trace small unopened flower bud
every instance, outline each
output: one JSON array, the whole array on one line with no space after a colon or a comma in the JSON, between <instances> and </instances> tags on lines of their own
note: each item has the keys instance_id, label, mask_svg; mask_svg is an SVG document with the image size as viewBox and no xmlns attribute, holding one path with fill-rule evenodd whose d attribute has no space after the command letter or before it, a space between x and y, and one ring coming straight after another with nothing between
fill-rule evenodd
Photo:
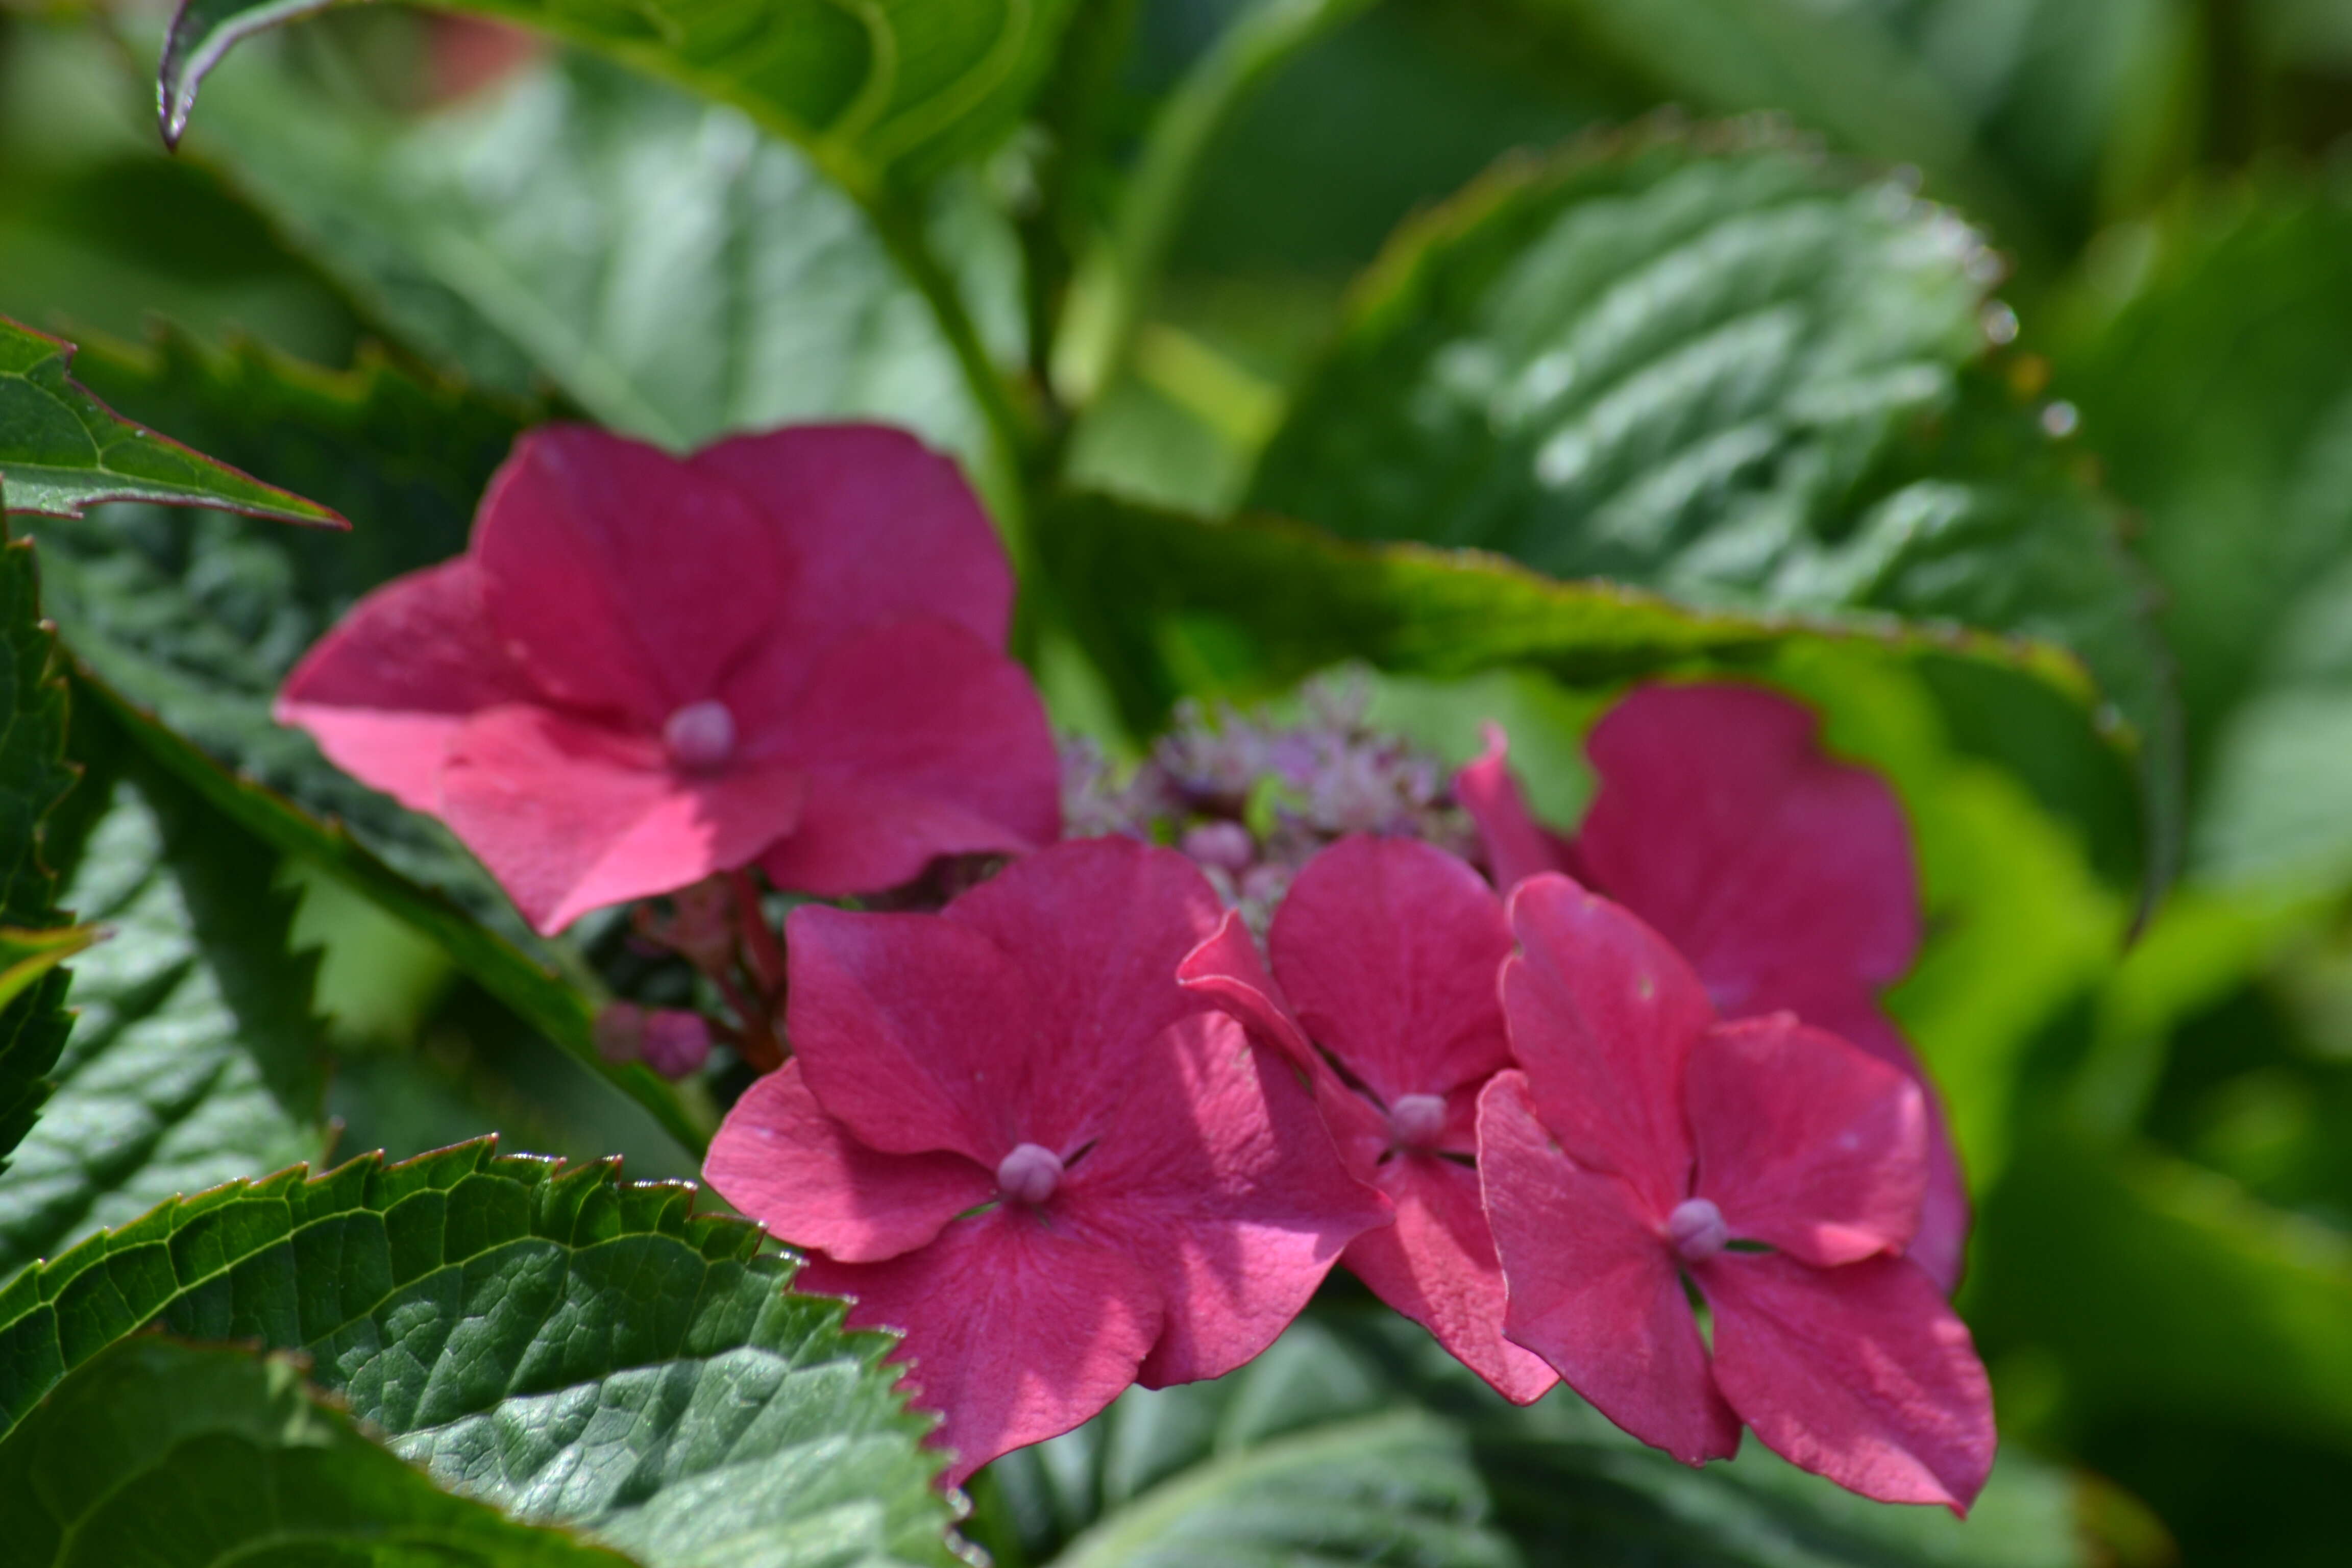
<instances>
[{"instance_id":1,"label":"small unopened flower bud","mask_svg":"<svg viewBox=\"0 0 2352 1568\"><path fill-rule=\"evenodd\" d=\"M1729 1239L1727 1225L1717 1205L1708 1199L1695 1197L1680 1203L1667 1218L1667 1237L1679 1257L1689 1262L1703 1262L1721 1253Z\"/></svg>"},{"instance_id":2,"label":"small unopened flower bud","mask_svg":"<svg viewBox=\"0 0 2352 1568\"><path fill-rule=\"evenodd\" d=\"M642 1058L659 1075L673 1079L682 1079L699 1069L708 1059L712 1041L708 1022L698 1014L664 1008L646 1016L643 1036Z\"/></svg>"},{"instance_id":3,"label":"small unopened flower bud","mask_svg":"<svg viewBox=\"0 0 2352 1568\"><path fill-rule=\"evenodd\" d=\"M736 742L736 725L730 710L721 700L707 700L683 706L670 714L663 727L663 740L669 757L677 767L689 772L709 772L723 767L732 757Z\"/></svg>"},{"instance_id":4,"label":"small unopened flower bud","mask_svg":"<svg viewBox=\"0 0 2352 1568\"><path fill-rule=\"evenodd\" d=\"M1186 831L1181 842L1181 852L1198 864L1237 873L1249 866L1255 858L1256 847L1248 828L1236 822L1221 820L1203 823Z\"/></svg>"},{"instance_id":5,"label":"small unopened flower bud","mask_svg":"<svg viewBox=\"0 0 2352 1568\"><path fill-rule=\"evenodd\" d=\"M1446 1103L1441 1096L1417 1093L1401 1096L1389 1110L1391 1136L1400 1146L1410 1148L1426 1147L1434 1143L1443 1131L1446 1117Z\"/></svg>"},{"instance_id":6,"label":"small unopened flower bud","mask_svg":"<svg viewBox=\"0 0 2352 1568\"><path fill-rule=\"evenodd\" d=\"M1001 1162L997 1173L1000 1190L1008 1199L1034 1205L1045 1202L1055 1193L1064 1171L1063 1162L1054 1152L1035 1143L1024 1142L1016 1145Z\"/></svg>"},{"instance_id":7,"label":"small unopened flower bud","mask_svg":"<svg viewBox=\"0 0 2352 1568\"><path fill-rule=\"evenodd\" d=\"M593 1038L600 1058L617 1065L637 1059L642 1055L646 1027L646 1015L643 1008L628 1002L614 1002L603 1008L593 1024Z\"/></svg>"}]
</instances>

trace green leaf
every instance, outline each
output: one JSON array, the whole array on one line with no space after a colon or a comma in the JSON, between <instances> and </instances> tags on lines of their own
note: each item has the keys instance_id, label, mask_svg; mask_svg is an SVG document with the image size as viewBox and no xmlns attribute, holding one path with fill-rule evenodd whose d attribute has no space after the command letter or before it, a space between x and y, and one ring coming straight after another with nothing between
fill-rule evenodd
<instances>
[{"instance_id":1,"label":"green leaf","mask_svg":"<svg viewBox=\"0 0 2352 1568\"><path fill-rule=\"evenodd\" d=\"M106 934L95 927L73 926L36 931L0 927L0 1009L21 995L58 963L87 948Z\"/></svg>"},{"instance_id":2,"label":"green leaf","mask_svg":"<svg viewBox=\"0 0 2352 1568\"><path fill-rule=\"evenodd\" d=\"M800 142L821 166L854 192L870 195L896 170L919 174L983 147L1013 127L1047 68L1075 0L868 0L853 9L819 0L732 0L716 5L651 0L628 7L543 0L472 0L458 9L549 31L745 112L772 133ZM159 98L165 138L175 142L185 128L202 79L236 42L264 29L327 8L337 0L184 0L162 55Z\"/></svg>"},{"instance_id":3,"label":"green leaf","mask_svg":"<svg viewBox=\"0 0 2352 1568\"><path fill-rule=\"evenodd\" d=\"M176 1568L329 1563L347 1568L627 1568L629 1560L555 1530L514 1523L491 1508L451 1495L356 1431L349 1416L306 1387L299 1358L143 1337L117 1344L65 1383L0 1449L0 1530L23 1568L84 1568L166 1561Z\"/></svg>"},{"instance_id":4,"label":"green leaf","mask_svg":"<svg viewBox=\"0 0 2352 1568\"><path fill-rule=\"evenodd\" d=\"M2198 812L2191 845L2194 868L2231 880L2284 879L2332 888L2352 879L2352 811L2333 763L2352 734L2352 647L2341 636L2352 598L2352 367L2337 346L2352 335L2352 198L2283 176L2184 198L2154 229L2135 285L2117 297L2087 283L2078 289L2059 384L2083 407L2085 435L2107 462L2111 483L2146 519L2138 547L2166 587L2161 624L2179 654Z\"/></svg>"},{"instance_id":5,"label":"green leaf","mask_svg":"<svg viewBox=\"0 0 2352 1568\"><path fill-rule=\"evenodd\" d=\"M89 731L107 728L102 714L86 710L77 721L76 755L89 765L76 809L98 815L74 858L63 899L83 919L104 922L109 939L73 965L74 1028L50 1076L55 1086L0 1188L0 1275L58 1252L94 1227L124 1224L172 1196L321 1157L326 1148L322 1037L310 1012L315 959L288 951L293 897L273 887L280 858L166 775L137 764L116 775L121 741L110 735L94 746Z\"/></svg>"},{"instance_id":6,"label":"green leaf","mask_svg":"<svg viewBox=\"0 0 2352 1568\"><path fill-rule=\"evenodd\" d=\"M299 365L249 343L219 353L168 332L145 354L94 348L88 373L125 407L198 431L219 449L270 464L331 497L359 524L351 534L329 536L268 527L226 514L112 508L91 528L57 531L42 542L53 614L85 675L83 689L121 721L141 746L221 811L277 848L313 859L444 946L456 962L534 1026L642 1102L688 1148L699 1148L706 1132L671 1089L637 1063L617 1068L598 1058L590 1037L598 988L571 945L532 934L487 873L441 826L360 784L325 761L309 737L274 723L269 704L287 669L361 595L390 578L462 551L475 502L528 412L393 370L377 358L335 374Z\"/></svg>"},{"instance_id":7,"label":"green leaf","mask_svg":"<svg viewBox=\"0 0 2352 1568\"><path fill-rule=\"evenodd\" d=\"M788 1293L793 1266L742 1221L693 1214L690 1185L620 1182L615 1161L567 1170L478 1142L390 1166L371 1156L315 1177L299 1169L174 1201L21 1275L0 1291L0 1429L14 1428L66 1374L149 1321L192 1339L249 1341L310 1354L315 1379L443 1485L530 1521L570 1523L657 1568L892 1561L953 1567L948 1500L931 1485L940 1458L918 1445L929 1422L905 1410L883 1336L845 1331L840 1301Z\"/></svg>"},{"instance_id":8,"label":"green leaf","mask_svg":"<svg viewBox=\"0 0 2352 1568\"><path fill-rule=\"evenodd\" d=\"M19 1145L49 1090L46 1078L66 1039L69 1024L63 1005L67 978L52 963L20 956L16 942L40 943L70 924L57 906L55 879L44 852L47 822L75 777L64 760L68 706L51 631L42 617L39 572L30 545L9 540L0 525L0 927L10 933L12 994L0 997L0 1160ZM20 989L13 987L26 963L39 964L38 975Z\"/></svg>"},{"instance_id":9,"label":"green leaf","mask_svg":"<svg viewBox=\"0 0 2352 1568\"><path fill-rule=\"evenodd\" d=\"M170 505L218 507L282 521L342 526L342 520L331 510L261 482L116 415L68 375L73 346L0 318L0 480L5 480L9 510L74 520L89 505L109 500L143 500Z\"/></svg>"},{"instance_id":10,"label":"green leaf","mask_svg":"<svg viewBox=\"0 0 2352 1568\"><path fill-rule=\"evenodd\" d=\"M1895 1568L1913 1563L1952 1568L2059 1568L2080 1562L2063 1480L2027 1460L2005 1457L1967 1525L1938 1510L1886 1509L1798 1471L1750 1443L1737 1460L1693 1471L1627 1436L1563 1389L1524 1411L1505 1405L1413 1327L1381 1310L1332 1302L1319 1307L1250 1366L1216 1382L1126 1394L1106 1414L1073 1433L996 1461L975 1484L978 1510L970 1532L1010 1568L1169 1568L1206 1563L1460 1564L1706 1564L1710 1568Z\"/></svg>"},{"instance_id":11,"label":"green leaf","mask_svg":"<svg viewBox=\"0 0 2352 1568\"><path fill-rule=\"evenodd\" d=\"M256 63L222 88L191 151L212 161L303 250L411 347L486 385L520 395L548 382L600 423L678 448L730 430L826 416L882 416L966 454L979 451L983 428L928 306L895 270L871 223L799 154L730 109L705 105L596 61L566 56L466 105L425 118L398 118L329 99Z\"/></svg>"},{"instance_id":12,"label":"green leaf","mask_svg":"<svg viewBox=\"0 0 2352 1568\"><path fill-rule=\"evenodd\" d=\"M2138 756L2151 828L2152 886L2164 882L2178 826L2172 710L2158 647L2142 621L2145 590L2116 538L2116 510L2085 485L2070 456L1983 366L1982 289L1992 257L1967 226L1888 182L1858 184L1850 172L1763 135L1738 131L1646 133L1502 169L1399 238L1369 279L1347 323L1263 457L1251 500L1354 536L1496 549L1559 576L1606 576L1705 605L1868 624L1885 617L2049 641L2084 661L2121 723L2101 726Z\"/></svg>"}]
</instances>

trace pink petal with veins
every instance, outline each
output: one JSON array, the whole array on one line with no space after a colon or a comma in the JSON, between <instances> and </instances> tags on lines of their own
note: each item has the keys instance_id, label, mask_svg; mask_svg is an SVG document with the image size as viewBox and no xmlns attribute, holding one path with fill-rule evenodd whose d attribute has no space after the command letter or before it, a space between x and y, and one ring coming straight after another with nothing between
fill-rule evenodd
<instances>
[{"instance_id":1,"label":"pink petal with veins","mask_svg":"<svg viewBox=\"0 0 2352 1568\"><path fill-rule=\"evenodd\" d=\"M774 608L783 641L814 651L886 615L927 615L961 625L992 648L1003 647L1010 627L1014 583L1002 546L988 517L952 458L931 450L905 431L870 424L803 426L721 440L686 460L694 472L722 481L755 506L793 555L793 581Z\"/></svg>"},{"instance_id":2,"label":"pink petal with veins","mask_svg":"<svg viewBox=\"0 0 2352 1568\"><path fill-rule=\"evenodd\" d=\"M1501 962L1511 952L1512 933L1499 900L1468 865L1424 842L1356 835L1342 839L1317 855L1299 874L1276 912L1269 935L1273 969L1307 1034L1388 1106L1412 1094L1439 1095L1482 1079L1511 1061L1496 988Z\"/></svg>"},{"instance_id":3,"label":"pink petal with veins","mask_svg":"<svg viewBox=\"0 0 2352 1568\"><path fill-rule=\"evenodd\" d=\"M478 574L470 559L463 557L390 581L361 599L301 659L281 688L273 714L278 722L306 729L335 765L413 810L434 812L440 805L439 776L450 744L468 717L488 707L542 700L519 664L509 658L492 632L483 608Z\"/></svg>"},{"instance_id":4,"label":"pink petal with veins","mask_svg":"<svg viewBox=\"0 0 2352 1568\"><path fill-rule=\"evenodd\" d=\"M815 661L800 688L784 697L762 684L782 666L755 661L727 684L726 699L746 731L746 758L786 762L804 772L810 786L798 831L776 843L761 862L778 886L830 897L875 891L908 882L940 855L1024 852L1052 843L1060 835L1058 757L1041 701L1023 668L958 625L922 618L883 622L843 637Z\"/></svg>"},{"instance_id":5,"label":"pink petal with veins","mask_svg":"<svg viewBox=\"0 0 2352 1568\"><path fill-rule=\"evenodd\" d=\"M1268 969L1239 910L1227 911L1215 931L1183 960L1177 972L1180 983L1241 1023L1261 1043L1283 1054L1303 1071L1328 1070Z\"/></svg>"},{"instance_id":6,"label":"pink petal with veins","mask_svg":"<svg viewBox=\"0 0 2352 1568\"><path fill-rule=\"evenodd\" d=\"M1491 1080L1479 1103L1479 1162L1484 1199L1507 1287L1505 1334L1550 1364L1584 1398L1627 1432L1693 1465L1737 1452L1739 1424L1717 1389L1673 1255L1642 1201L1616 1178L1585 1170L1563 1152L1541 1121L1526 1074L1505 1071Z\"/></svg>"},{"instance_id":7,"label":"pink petal with veins","mask_svg":"<svg viewBox=\"0 0 2352 1568\"><path fill-rule=\"evenodd\" d=\"M1717 1204L1734 1238L1764 1242L1805 1262L1824 1268L1905 1247L1916 1226L1927 1176L1925 1098L1911 1079L1846 1042L1782 1015L1716 1026L1692 1051L1686 1075L1686 1106L1698 1161L1696 1192Z\"/></svg>"},{"instance_id":8,"label":"pink petal with veins","mask_svg":"<svg viewBox=\"0 0 2352 1568\"><path fill-rule=\"evenodd\" d=\"M1026 1207L1007 1205L951 1224L931 1245L884 1262L860 1265L811 1258L793 1283L801 1290L853 1296L848 1320L855 1327L896 1329L907 1335L896 1359L908 1363L913 1402L945 1416L930 1441L956 1454L942 1479L953 1486L1003 1453L1066 1432L1098 1413L1135 1380L1138 1366L1160 1332L1162 1314L1157 1289L1146 1270L1118 1250L1061 1234Z\"/></svg>"},{"instance_id":9,"label":"pink petal with veins","mask_svg":"<svg viewBox=\"0 0 2352 1568\"><path fill-rule=\"evenodd\" d=\"M467 721L453 742L442 777L441 817L492 873L537 930L557 931L592 909L675 890L716 872L743 867L797 821L804 783L792 769L742 767L709 777L689 777L669 769L656 745L529 706L487 709Z\"/></svg>"},{"instance_id":10,"label":"pink petal with veins","mask_svg":"<svg viewBox=\"0 0 2352 1568\"><path fill-rule=\"evenodd\" d=\"M1673 947L1631 913L1556 873L1521 882L1509 899L1509 917L1522 948L1503 968L1502 992L1511 1046L1546 1125L1578 1164L1621 1177L1661 1221L1687 1194L1693 1152L1684 1110L1684 1078L1688 1054L1715 1018L1697 978Z\"/></svg>"},{"instance_id":11,"label":"pink petal with veins","mask_svg":"<svg viewBox=\"0 0 2352 1568\"><path fill-rule=\"evenodd\" d=\"M822 1250L839 1262L860 1263L884 1260L929 1243L951 1219L996 1195L995 1174L960 1153L891 1155L871 1149L820 1108L803 1079L801 1062L793 1060L753 1082L730 1110L711 1143L703 1171L707 1180L736 1210L757 1218L788 1244Z\"/></svg>"},{"instance_id":12,"label":"pink petal with veins","mask_svg":"<svg viewBox=\"0 0 2352 1568\"><path fill-rule=\"evenodd\" d=\"M1395 1224L1369 1230L1350 1243L1341 1261L1387 1304L1428 1330L1444 1348L1513 1403L1530 1404L1559 1380L1540 1357L1504 1338L1505 1282L1481 1200L1478 1172L1436 1153L1401 1152L1381 1168L1376 1183L1395 1205Z\"/></svg>"},{"instance_id":13,"label":"pink petal with veins","mask_svg":"<svg viewBox=\"0 0 2352 1568\"><path fill-rule=\"evenodd\" d=\"M1923 1268L1905 1258L1879 1258L1832 1269L1814 1269L1788 1256L1726 1253L1695 1268L1697 1281L1714 1311L1715 1377L1734 1408L1766 1445L1789 1460L1864 1495L1889 1502L1943 1503L1963 1514L1986 1480L1997 1446L1990 1388L1968 1331Z\"/></svg>"},{"instance_id":14,"label":"pink petal with veins","mask_svg":"<svg viewBox=\"0 0 2352 1568\"><path fill-rule=\"evenodd\" d=\"M777 596L789 591L795 568L785 545L741 494L652 447L592 427L557 425L525 433L485 494L472 544L490 622L542 690L571 706L654 733L676 710L713 695L720 677L769 635Z\"/></svg>"}]
</instances>

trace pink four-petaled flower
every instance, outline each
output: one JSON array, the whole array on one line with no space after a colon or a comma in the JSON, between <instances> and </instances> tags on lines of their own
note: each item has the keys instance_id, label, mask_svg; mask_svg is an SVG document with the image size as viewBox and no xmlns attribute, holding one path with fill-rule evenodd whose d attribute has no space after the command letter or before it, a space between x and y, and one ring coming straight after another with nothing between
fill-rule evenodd
<instances>
[{"instance_id":1,"label":"pink four-petaled flower","mask_svg":"<svg viewBox=\"0 0 2352 1568\"><path fill-rule=\"evenodd\" d=\"M1786 1014L1720 1024L1696 973L1663 938L1628 912L1554 873L1518 885L1509 912L1521 951L1504 966L1502 995L1518 1069L1496 1075L1480 1098L1477 1147L1486 1204L1508 1289L1506 1329L1622 1427L1693 1464L1735 1453L1742 1422L1783 1458L1876 1500L1968 1506L1988 1476L1995 1442L1988 1384L1967 1331L1927 1272L1907 1258L1927 1177L1925 1104L1917 1084L1887 1064ZM1713 1328L1711 1351L1685 1296L1686 1276L1706 1302Z\"/></svg>"},{"instance_id":2,"label":"pink four-petaled flower","mask_svg":"<svg viewBox=\"0 0 2352 1568\"><path fill-rule=\"evenodd\" d=\"M1223 1374L1255 1356L1289 1323L1351 1239L1389 1216L1385 1200L1349 1174L1297 1075L1176 983L1178 963L1217 929L1223 910L1200 872L1176 853L1118 838L1072 841L1016 863L935 915L855 914L806 906L790 917L788 1026L796 1057L748 1089L714 1139L705 1174L734 1205L814 1253L800 1286L854 1298L852 1323L902 1330L919 1403L944 1413L939 1439L956 1451L950 1481L1009 1449L1067 1431L1138 1380L1151 1387Z\"/></svg>"},{"instance_id":3,"label":"pink four-petaled flower","mask_svg":"<svg viewBox=\"0 0 2352 1568\"><path fill-rule=\"evenodd\" d=\"M1513 942L1500 900L1469 866L1424 842L1350 836L1307 863L1276 910L1268 935L1270 975L1237 912L1184 964L1183 979L1286 1051L1306 1073L1352 1172L1383 1190L1396 1205L1395 1225L1367 1231L1349 1245L1342 1261L1391 1307L1427 1328L1447 1349L1508 1398L1527 1404L1558 1382L1541 1359L1503 1338L1505 1288L1473 1165L1476 1100L1489 1077L1511 1064L1496 980Z\"/></svg>"},{"instance_id":4,"label":"pink four-petaled flower","mask_svg":"<svg viewBox=\"0 0 2352 1568\"><path fill-rule=\"evenodd\" d=\"M758 859L779 886L828 896L877 890L908 881L940 854L1026 851L1058 836L1058 765L1043 710L1024 671L1003 652L1013 594L1010 571L984 513L951 463L901 432L869 426L810 426L725 440L682 459L597 429L556 425L528 433L490 484L467 554L376 589L308 654L280 692L278 717L310 731L339 767L452 827L541 931L558 930L591 908L672 890Z\"/></svg>"},{"instance_id":5,"label":"pink four-petaled flower","mask_svg":"<svg viewBox=\"0 0 2352 1568\"><path fill-rule=\"evenodd\" d=\"M1786 1011L1902 1068L1927 1095L1930 1174L1922 1218L1909 1254L1948 1290L1958 1280L1969 1223L1967 1191L1939 1106L1911 1048L1877 999L1878 991L1908 971L1921 941L1917 878L1902 809L1882 778L1822 753L1815 714L1801 704L1761 688L1717 683L1645 686L1629 694L1593 728L1587 748L1601 786L1572 843L1535 820L1508 771L1499 731L1486 756L1458 775L1456 792L1477 823L1500 889L1543 871L1564 871L1622 904L1664 936L1693 964L1722 1014L1743 1018Z\"/></svg>"}]
</instances>

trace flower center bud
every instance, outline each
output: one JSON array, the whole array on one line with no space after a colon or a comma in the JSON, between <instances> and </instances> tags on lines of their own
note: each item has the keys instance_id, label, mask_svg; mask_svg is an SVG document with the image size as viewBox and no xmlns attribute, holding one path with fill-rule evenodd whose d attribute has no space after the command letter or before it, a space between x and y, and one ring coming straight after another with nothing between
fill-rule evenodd
<instances>
[{"instance_id":1,"label":"flower center bud","mask_svg":"<svg viewBox=\"0 0 2352 1568\"><path fill-rule=\"evenodd\" d=\"M1443 1131L1446 1116L1446 1105L1443 1097L1431 1094L1408 1094L1399 1098L1390 1109L1390 1125L1392 1137L1399 1145L1406 1147L1425 1147L1434 1143Z\"/></svg>"},{"instance_id":2,"label":"flower center bud","mask_svg":"<svg viewBox=\"0 0 2352 1568\"><path fill-rule=\"evenodd\" d=\"M997 1173L1001 1194L1014 1201L1033 1205L1045 1203L1055 1193L1064 1171L1063 1161L1051 1151L1035 1143L1024 1142L1017 1145L1001 1161Z\"/></svg>"},{"instance_id":3,"label":"flower center bud","mask_svg":"<svg viewBox=\"0 0 2352 1568\"><path fill-rule=\"evenodd\" d=\"M736 727L731 712L722 701L707 699L683 707L671 713L663 726L663 740L671 762L684 770L705 773L722 767L731 759L736 742Z\"/></svg>"},{"instance_id":4,"label":"flower center bud","mask_svg":"<svg viewBox=\"0 0 2352 1568\"><path fill-rule=\"evenodd\" d=\"M1706 1199L1695 1197L1680 1203L1668 1217L1666 1228L1669 1240L1681 1258L1690 1262L1705 1261L1722 1252L1729 1238L1727 1228L1717 1205Z\"/></svg>"}]
</instances>

